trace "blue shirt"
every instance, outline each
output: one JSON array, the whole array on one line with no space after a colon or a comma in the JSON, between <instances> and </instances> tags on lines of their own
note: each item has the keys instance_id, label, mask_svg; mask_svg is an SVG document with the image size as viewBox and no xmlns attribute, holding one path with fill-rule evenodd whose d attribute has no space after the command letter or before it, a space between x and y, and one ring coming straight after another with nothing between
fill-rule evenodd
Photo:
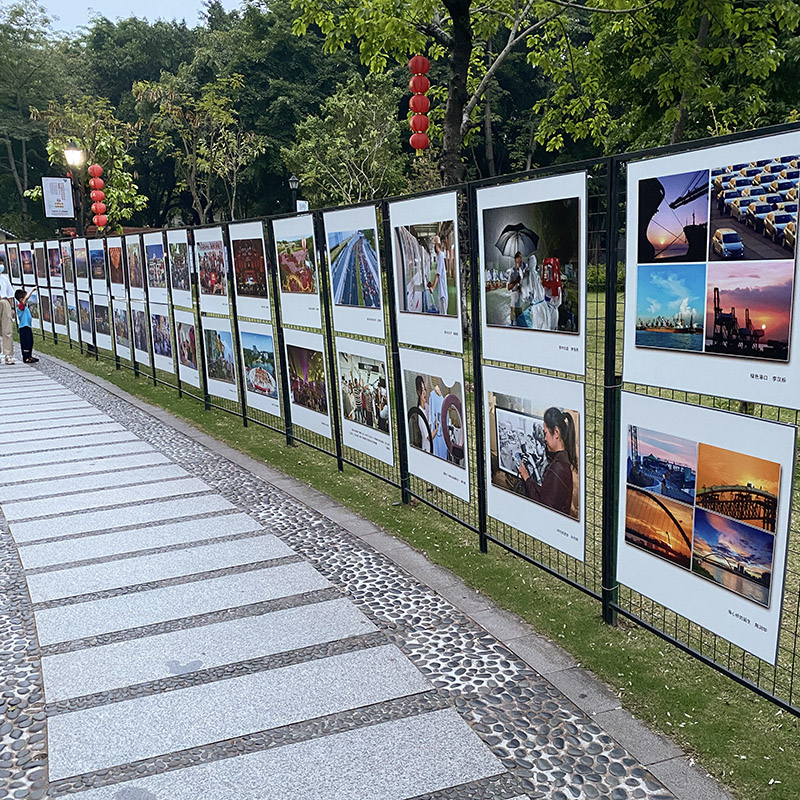
<instances>
[{"instance_id":1,"label":"blue shirt","mask_svg":"<svg viewBox=\"0 0 800 800\"><path fill-rule=\"evenodd\" d=\"M17 319L19 328L26 327L32 327L32 315L26 303L22 309L20 309L19 303L16 303L16 309Z\"/></svg>"}]
</instances>

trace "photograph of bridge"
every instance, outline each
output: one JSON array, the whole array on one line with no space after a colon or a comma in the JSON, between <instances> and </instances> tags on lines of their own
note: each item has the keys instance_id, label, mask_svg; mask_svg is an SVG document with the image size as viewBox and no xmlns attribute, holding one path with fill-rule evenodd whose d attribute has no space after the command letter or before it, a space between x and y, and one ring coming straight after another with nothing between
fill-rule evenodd
<instances>
[{"instance_id":1,"label":"photograph of bridge","mask_svg":"<svg viewBox=\"0 0 800 800\"><path fill-rule=\"evenodd\" d=\"M625 524L625 542L688 570L691 562L694 508L665 497L652 494L640 488L628 485L626 489Z\"/></svg>"},{"instance_id":2,"label":"photograph of bridge","mask_svg":"<svg viewBox=\"0 0 800 800\"><path fill-rule=\"evenodd\" d=\"M697 507L695 515L695 527L692 569L695 574L714 582L765 607L769 607L775 537L771 534Z\"/></svg>"},{"instance_id":3,"label":"photograph of bridge","mask_svg":"<svg viewBox=\"0 0 800 800\"><path fill-rule=\"evenodd\" d=\"M694 503L697 462L697 442L668 434L634 426L628 426L628 437L627 484L688 504Z\"/></svg>"},{"instance_id":4,"label":"photograph of bridge","mask_svg":"<svg viewBox=\"0 0 800 800\"><path fill-rule=\"evenodd\" d=\"M696 505L772 532L776 532L777 510L781 470L781 464L701 443L698 454L697 491Z\"/></svg>"},{"instance_id":5,"label":"photograph of bridge","mask_svg":"<svg viewBox=\"0 0 800 800\"><path fill-rule=\"evenodd\" d=\"M377 252L375 231L371 229L346 231L332 231L327 234L331 263L331 277L334 303L338 305L377 308L381 307L380 271Z\"/></svg>"}]
</instances>

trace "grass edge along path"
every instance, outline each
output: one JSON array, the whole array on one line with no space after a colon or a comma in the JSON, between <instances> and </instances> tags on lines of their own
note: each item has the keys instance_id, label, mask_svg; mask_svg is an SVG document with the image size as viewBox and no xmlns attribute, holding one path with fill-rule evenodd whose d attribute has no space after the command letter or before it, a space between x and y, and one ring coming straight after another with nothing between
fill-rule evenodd
<instances>
[{"instance_id":1,"label":"grass edge along path","mask_svg":"<svg viewBox=\"0 0 800 800\"><path fill-rule=\"evenodd\" d=\"M96 361L69 347L37 340L37 350L104 379L137 398L161 408L232 447L315 488L423 552L433 562L458 574L467 584L527 621L535 630L568 650L581 665L610 685L624 707L655 730L666 734L741 800L796 800L800 792L800 719L780 709L637 626L624 620L615 629L602 622L599 602L491 544L488 555L480 555L476 536L423 504L402 505L399 490L350 466L340 474L333 459L306 446L287 447L284 436L254 424L245 429L240 418L217 410L205 411L201 403L186 397L179 400L176 389L152 385L144 375L136 378L130 370L116 370L112 362Z\"/></svg>"}]
</instances>

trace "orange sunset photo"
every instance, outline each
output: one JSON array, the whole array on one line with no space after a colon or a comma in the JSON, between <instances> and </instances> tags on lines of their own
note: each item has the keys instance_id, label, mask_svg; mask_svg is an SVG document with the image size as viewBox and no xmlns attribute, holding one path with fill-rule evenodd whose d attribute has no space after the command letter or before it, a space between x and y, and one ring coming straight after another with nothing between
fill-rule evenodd
<instances>
[{"instance_id":1,"label":"orange sunset photo","mask_svg":"<svg viewBox=\"0 0 800 800\"><path fill-rule=\"evenodd\" d=\"M625 539L628 544L638 547L681 567L689 568L691 561L691 544L693 533L693 508L663 496L658 496L629 485L626 491Z\"/></svg>"}]
</instances>

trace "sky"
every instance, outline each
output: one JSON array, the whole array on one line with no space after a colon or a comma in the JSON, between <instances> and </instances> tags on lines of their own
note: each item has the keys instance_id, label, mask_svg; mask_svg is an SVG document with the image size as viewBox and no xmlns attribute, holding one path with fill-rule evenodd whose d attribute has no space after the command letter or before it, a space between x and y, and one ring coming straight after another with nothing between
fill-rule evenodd
<instances>
[{"instance_id":1,"label":"sky","mask_svg":"<svg viewBox=\"0 0 800 800\"><path fill-rule=\"evenodd\" d=\"M651 319L661 316L671 319L678 313L683 315L685 324L689 324L691 317L695 323L701 322L705 303L706 283L706 268L704 264L670 265L639 265L637 272L638 279L637 296L637 319Z\"/></svg>"},{"instance_id":2,"label":"sky","mask_svg":"<svg viewBox=\"0 0 800 800\"><path fill-rule=\"evenodd\" d=\"M674 209L669 208L670 203L686 193L687 189L699 183L708 186L708 171L701 171L661 177L659 179L665 191L665 196L649 224L647 232L648 238L662 257L675 256L686 252L688 246L682 228L688 224L705 224L708 220L708 192L693 201ZM667 250L662 249L671 245L671 249Z\"/></svg>"},{"instance_id":3,"label":"sky","mask_svg":"<svg viewBox=\"0 0 800 800\"><path fill-rule=\"evenodd\" d=\"M190 28L199 23L203 7L203 0L170 0L166 3L161 0L117 0L113 3L104 4L93 0L86 6L74 0L38 0L51 17L58 17L53 26L57 30L71 31L88 24L91 18L97 14L104 16L113 21L134 16L153 22L157 19L184 19ZM241 4L241 0L222 0L223 7L230 12Z\"/></svg>"},{"instance_id":4,"label":"sky","mask_svg":"<svg viewBox=\"0 0 800 800\"><path fill-rule=\"evenodd\" d=\"M697 443L686 439L638 427L637 432L638 446L640 457L651 455L657 458L681 465L695 470L697 459ZM630 426L629 428L629 451L631 446Z\"/></svg>"},{"instance_id":5,"label":"sky","mask_svg":"<svg viewBox=\"0 0 800 800\"><path fill-rule=\"evenodd\" d=\"M702 558L712 554L724 563L742 564L748 571L757 576L771 571L774 543L773 535L698 508L695 521L694 553L696 558Z\"/></svg>"},{"instance_id":6,"label":"sky","mask_svg":"<svg viewBox=\"0 0 800 800\"><path fill-rule=\"evenodd\" d=\"M777 496L779 491L781 464L756 457L700 443L699 447L697 481L697 486L746 485L751 482L755 487L760 488Z\"/></svg>"}]
</instances>

